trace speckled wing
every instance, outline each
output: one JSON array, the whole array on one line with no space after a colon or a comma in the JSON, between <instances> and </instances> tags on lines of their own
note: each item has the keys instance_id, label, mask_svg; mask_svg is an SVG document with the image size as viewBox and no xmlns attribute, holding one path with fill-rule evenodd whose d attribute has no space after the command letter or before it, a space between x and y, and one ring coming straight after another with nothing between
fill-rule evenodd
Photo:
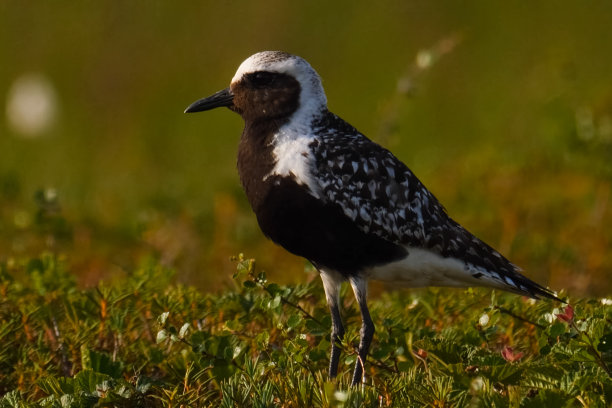
<instances>
[{"instance_id":1,"label":"speckled wing","mask_svg":"<svg viewBox=\"0 0 612 408\"><path fill-rule=\"evenodd\" d=\"M483 285L502 287L507 290L534 297L554 297L545 289L520 274L519 269L491 247L474 236L449 217L443 207L410 170L389 151L368 139L347 123L332 113L328 113L314 123L313 132L316 136L310 147L315 158L313 175L319 188L318 195L332 205L339 205L346 216L353 220L363 232L375 234L387 240L406 246L426 249L445 257L455 258L465 263L465 274L481 281Z\"/></svg>"},{"instance_id":2,"label":"speckled wing","mask_svg":"<svg viewBox=\"0 0 612 408\"><path fill-rule=\"evenodd\" d=\"M447 217L441 205L408 168L388 151L365 137L337 116L330 114L325 122L314 129L318 139L312 143L313 156L317 158L313 173L319 188L318 194L331 203L339 205L345 214L355 222L365 232L375 234L390 241L424 248L427 241L426 227L431 228L444 222Z\"/></svg>"}]
</instances>

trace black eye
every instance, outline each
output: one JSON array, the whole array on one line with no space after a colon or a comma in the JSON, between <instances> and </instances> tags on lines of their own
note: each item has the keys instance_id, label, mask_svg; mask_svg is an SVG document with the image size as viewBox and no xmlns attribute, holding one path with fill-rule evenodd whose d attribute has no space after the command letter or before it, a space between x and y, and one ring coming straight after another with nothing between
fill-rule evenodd
<instances>
[{"instance_id":1,"label":"black eye","mask_svg":"<svg viewBox=\"0 0 612 408\"><path fill-rule=\"evenodd\" d=\"M250 84L255 87L258 88L268 87L272 85L278 76L277 74L263 71L258 71L260 72L255 72L248 75L247 77Z\"/></svg>"}]
</instances>

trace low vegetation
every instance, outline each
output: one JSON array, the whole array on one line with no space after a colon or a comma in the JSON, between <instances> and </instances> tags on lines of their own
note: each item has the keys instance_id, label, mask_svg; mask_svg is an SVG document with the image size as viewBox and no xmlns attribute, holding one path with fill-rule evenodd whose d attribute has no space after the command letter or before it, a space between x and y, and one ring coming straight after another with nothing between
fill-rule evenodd
<instances>
[{"instance_id":1,"label":"low vegetation","mask_svg":"<svg viewBox=\"0 0 612 408\"><path fill-rule=\"evenodd\" d=\"M37 258L6 261L0 269L0 407L191 406L253 407L283 406L288 407L430 406L439 407L505 406L536 407L608 406L612 400L612 301L608 299L567 299L571 306L549 301L537 301L488 290L451 290L401 291L384 294L371 302L371 310L378 332L366 367L367 379L361 387L352 390L349 385L360 323L359 313L350 293L345 293L344 316L347 328L339 378L333 382L327 379L330 320L321 285L313 273L305 284L284 287L267 281L264 272L257 271L254 259L236 258L235 289L212 295L173 282L173 272L150 260L128 276L87 289L79 289L63 258L47 253Z\"/></svg>"}]
</instances>

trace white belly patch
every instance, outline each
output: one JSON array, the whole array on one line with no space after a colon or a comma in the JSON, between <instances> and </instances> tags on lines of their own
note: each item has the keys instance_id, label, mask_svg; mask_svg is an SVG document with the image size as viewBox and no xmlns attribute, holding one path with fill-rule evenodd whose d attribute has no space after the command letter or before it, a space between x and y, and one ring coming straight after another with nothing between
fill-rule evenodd
<instances>
[{"instance_id":1,"label":"white belly patch","mask_svg":"<svg viewBox=\"0 0 612 408\"><path fill-rule=\"evenodd\" d=\"M470 286L482 285L487 283L473 277L466 268L464 262L454 258L445 258L440 255L425 249L417 248L407 247L408 255L403 259L384 265L372 267L365 270L366 275L370 278L376 280L393 283L408 287L441 286Z\"/></svg>"}]
</instances>

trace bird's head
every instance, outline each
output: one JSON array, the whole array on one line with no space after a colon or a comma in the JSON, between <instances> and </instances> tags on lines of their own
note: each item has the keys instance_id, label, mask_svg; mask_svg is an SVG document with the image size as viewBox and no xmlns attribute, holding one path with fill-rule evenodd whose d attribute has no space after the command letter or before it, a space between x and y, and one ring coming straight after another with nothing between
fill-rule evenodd
<instances>
[{"instance_id":1,"label":"bird's head","mask_svg":"<svg viewBox=\"0 0 612 408\"><path fill-rule=\"evenodd\" d=\"M210 96L199 100L190 105L185 111L187 113L204 111L219 107L225 106L238 113L247 121L274 120L293 118L306 120L314 116L326 108L327 101L319 76L313 68L302 58L281 51L264 51L253 55L246 59L239 67L231 82L229 87Z\"/></svg>"}]
</instances>

